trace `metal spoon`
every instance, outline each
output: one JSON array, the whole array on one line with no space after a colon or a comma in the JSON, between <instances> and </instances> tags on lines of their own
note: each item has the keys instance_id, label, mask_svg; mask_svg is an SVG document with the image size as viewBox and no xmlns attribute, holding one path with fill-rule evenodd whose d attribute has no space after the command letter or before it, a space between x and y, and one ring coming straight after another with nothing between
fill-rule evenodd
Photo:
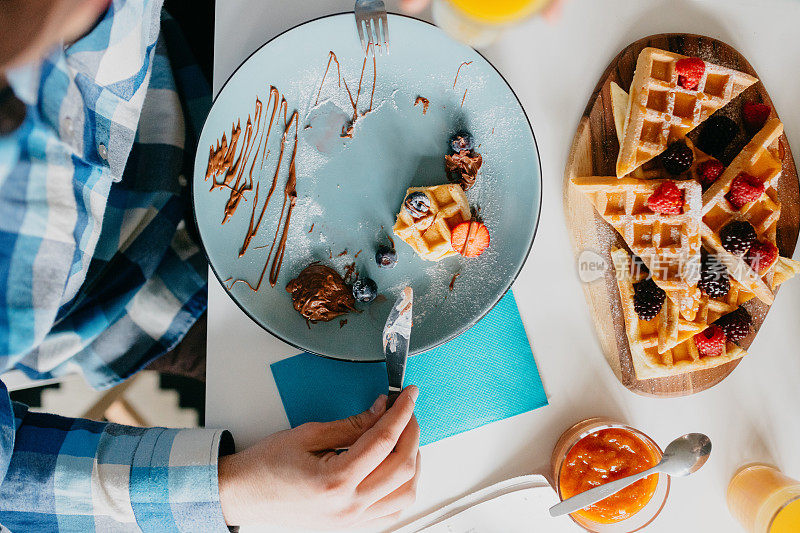
<instances>
[{"instance_id":1,"label":"metal spoon","mask_svg":"<svg viewBox=\"0 0 800 533\"><path fill-rule=\"evenodd\" d=\"M656 473L663 473L676 477L688 476L701 468L709 458L712 446L708 436L698 433L690 433L675 439L667 447L660 462L655 466L640 473L625 477L591 489L567 499L550 508L550 515L554 517L575 512L610 496L641 479Z\"/></svg>"}]
</instances>

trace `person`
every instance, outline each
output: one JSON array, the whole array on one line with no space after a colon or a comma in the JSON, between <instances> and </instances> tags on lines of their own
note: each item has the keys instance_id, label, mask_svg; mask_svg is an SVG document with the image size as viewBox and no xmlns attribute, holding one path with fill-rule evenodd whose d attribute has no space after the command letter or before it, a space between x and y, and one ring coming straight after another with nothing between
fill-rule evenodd
<instances>
[{"instance_id":1,"label":"person","mask_svg":"<svg viewBox=\"0 0 800 533\"><path fill-rule=\"evenodd\" d=\"M162 0L4 0L0 20L0 374L15 367L33 378L57 377L80 369L94 387L111 387L175 348L206 310L206 262L193 237L187 182L200 128L211 101L208 89L173 20L162 14ZM308 424L272 435L235 454L231 435L226 430L139 428L32 412L11 400L5 384L0 380L0 524L13 531L226 530L226 526L260 523L329 528L388 522L413 501L420 470L419 427L413 413L419 390L408 386L390 409L380 396L369 410L341 421Z\"/></svg>"}]
</instances>

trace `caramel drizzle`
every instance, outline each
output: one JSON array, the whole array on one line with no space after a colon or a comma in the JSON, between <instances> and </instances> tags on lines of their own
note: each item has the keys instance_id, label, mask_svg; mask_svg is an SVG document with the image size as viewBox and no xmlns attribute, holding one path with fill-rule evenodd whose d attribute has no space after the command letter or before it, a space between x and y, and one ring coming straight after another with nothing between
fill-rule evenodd
<instances>
[{"instance_id":1,"label":"caramel drizzle","mask_svg":"<svg viewBox=\"0 0 800 533\"><path fill-rule=\"evenodd\" d=\"M376 56L374 43L369 42L366 48L355 99L354 98L345 78L341 75L341 67L338 59L336 55L333 51L329 51L328 60L325 71L321 81L316 100L314 105L318 105L325 82L332 62L336 63L338 84L339 89L343 83L353 110L353 114L351 120L342 127L341 137L345 137L352 138L354 131L354 124L360 116L364 116L373 110L375 92L377 77L377 69ZM363 81L369 56L370 48L372 46L373 72L373 80L371 92L369 108L364 112L359 114L358 108L358 104L363 87Z\"/></svg>"},{"instance_id":2,"label":"caramel drizzle","mask_svg":"<svg viewBox=\"0 0 800 533\"><path fill-rule=\"evenodd\" d=\"M212 178L211 191L221 188L231 191L224 210L222 224L226 223L235 212L239 203L244 197L244 193L252 189L252 173L255 157L250 169L249 180L242 182L242 178L253 148L253 140L258 136L261 129L262 107L262 102L256 97L256 106L253 116L256 121L256 130L254 135L252 117L248 115L245 131L244 143L234 164L234 156L241 133L240 121L232 127L231 138L231 146L227 146L225 137L223 133L222 144L218 140L216 150L212 145L210 149L209 160L205 179ZM218 181L216 177L224 173L222 181ZM260 150L260 140L257 144ZM231 186L235 174L236 178ZM258 149L255 154L257 159Z\"/></svg>"},{"instance_id":3,"label":"caramel drizzle","mask_svg":"<svg viewBox=\"0 0 800 533\"><path fill-rule=\"evenodd\" d=\"M472 60L467 62L462 62L460 66L458 68L454 81L453 86L454 90L462 67L467 66L472 64Z\"/></svg>"},{"instance_id":4,"label":"caramel drizzle","mask_svg":"<svg viewBox=\"0 0 800 533\"><path fill-rule=\"evenodd\" d=\"M282 111L284 125L279 156L269 191L263 204L259 206L260 178L256 183L248 229L239 252L239 258L246 253L253 238L257 234L272 196L276 188L284 156L287 138L294 124L294 140L288 177L284 191L284 200L274 238L261 273L255 286L246 280L229 277L224 282L230 291L237 283L243 283L254 291L258 291L272 259L269 278L271 286L275 285L282 265L292 212L296 202L296 159L298 144L299 117L296 109L289 117L287 100L271 85L265 114L261 100L257 97L255 111L248 117L243 138L240 121L232 125L230 146L224 132L221 140L210 147L206 179L213 178L210 191L222 188L229 190L230 195L226 202L222 224L226 223L235 212L241 199L247 201L246 192L253 190L253 172L261 154L259 170L263 170L264 162L270 154L268 147L272 128ZM246 179L244 172L249 161L250 166ZM260 206L260 211L256 219L256 212ZM255 248L267 248L266 244ZM253 121L257 127L253 132ZM243 139L239 149L239 139Z\"/></svg>"},{"instance_id":5,"label":"caramel drizzle","mask_svg":"<svg viewBox=\"0 0 800 533\"><path fill-rule=\"evenodd\" d=\"M453 275L449 284L449 291L453 292L455 284L455 283L457 279L461 274L460 270L456 272Z\"/></svg>"},{"instance_id":6,"label":"caramel drizzle","mask_svg":"<svg viewBox=\"0 0 800 533\"><path fill-rule=\"evenodd\" d=\"M253 224L259 186L256 189L256 198L251 216L251 227L247 234L249 238L256 234L271 196L275 188L284 153L287 134L294 123L294 140L288 178L284 190L284 198L280 216L273 241L258 280L255 286L245 279L235 279L227 289L231 291L237 283L242 283L255 292L259 290L269 266L270 268L269 282L272 287L276 286L278 276L282 265L292 213L297 201L296 184L296 168L295 164L298 142L299 118L298 112L295 110L289 118L288 113L288 104L282 96L278 114L283 111L284 128L278 162L270 191L263 206L257 223ZM280 241L276 240L283 225L283 230ZM270 258L273 262L270 267ZM290 204L287 211L287 203Z\"/></svg>"},{"instance_id":7,"label":"caramel drizzle","mask_svg":"<svg viewBox=\"0 0 800 533\"><path fill-rule=\"evenodd\" d=\"M430 103L428 99L422 96L417 96L415 102L414 101L414 106L415 108L418 104L422 104L423 115L425 115L426 114L429 107Z\"/></svg>"},{"instance_id":8,"label":"caramel drizzle","mask_svg":"<svg viewBox=\"0 0 800 533\"><path fill-rule=\"evenodd\" d=\"M255 214L258 204L260 181L256 186L256 190L253 203L248 230L246 234L241 248L239 252L239 257L242 257L246 252L252 239L257 233L269 202L276 186L284 151L284 146L282 141L280 154L273 178L272 184L257 221L255 221ZM264 156L269 152L266 149L268 143L275 117L278 112L279 108L284 108L286 104L284 97L278 102L279 92L275 87L271 85L270 93L267 105L268 110L272 105L272 110L264 144L264 154L262 157L262 168ZM286 132L284 131L283 141L285 141L285 136Z\"/></svg>"}]
</instances>

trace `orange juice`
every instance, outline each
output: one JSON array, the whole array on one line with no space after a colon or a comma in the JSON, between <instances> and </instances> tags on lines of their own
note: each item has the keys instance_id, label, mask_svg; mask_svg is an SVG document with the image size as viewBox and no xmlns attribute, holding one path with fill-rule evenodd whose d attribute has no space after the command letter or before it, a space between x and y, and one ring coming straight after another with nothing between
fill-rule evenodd
<instances>
[{"instance_id":1,"label":"orange juice","mask_svg":"<svg viewBox=\"0 0 800 533\"><path fill-rule=\"evenodd\" d=\"M769 529L769 533L795 533L800 531L800 500L794 500L779 511L775 516Z\"/></svg>"},{"instance_id":2,"label":"orange juice","mask_svg":"<svg viewBox=\"0 0 800 533\"><path fill-rule=\"evenodd\" d=\"M442 29L458 40L474 47L488 46L497 38L505 27L526 17L533 14L549 4L552 0L434 0L432 7L432 12L434 20Z\"/></svg>"},{"instance_id":3,"label":"orange juice","mask_svg":"<svg viewBox=\"0 0 800 533\"><path fill-rule=\"evenodd\" d=\"M800 531L800 482L786 476L772 466L761 464L753 464L741 468L730 482L727 493L727 501L730 512L749 533L794 533Z\"/></svg>"},{"instance_id":4,"label":"orange juice","mask_svg":"<svg viewBox=\"0 0 800 533\"><path fill-rule=\"evenodd\" d=\"M497 23L513 22L531 14L547 5L550 0L448 0L454 7L469 16L482 22Z\"/></svg>"}]
</instances>

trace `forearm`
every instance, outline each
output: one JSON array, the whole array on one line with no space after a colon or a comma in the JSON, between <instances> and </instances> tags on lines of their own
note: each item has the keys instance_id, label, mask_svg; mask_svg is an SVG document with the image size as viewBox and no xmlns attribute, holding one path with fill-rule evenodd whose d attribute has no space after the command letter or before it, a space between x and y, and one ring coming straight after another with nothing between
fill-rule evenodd
<instances>
[{"instance_id":1,"label":"forearm","mask_svg":"<svg viewBox=\"0 0 800 533\"><path fill-rule=\"evenodd\" d=\"M227 531L220 506L218 484L218 460L221 447L226 454L232 446L231 436L222 430L139 428L26 412L23 406L15 405L16 431L7 473L0 486L0 522L14 531L63 529L89 530L102 523L107 530L134 524L143 531Z\"/></svg>"}]
</instances>

